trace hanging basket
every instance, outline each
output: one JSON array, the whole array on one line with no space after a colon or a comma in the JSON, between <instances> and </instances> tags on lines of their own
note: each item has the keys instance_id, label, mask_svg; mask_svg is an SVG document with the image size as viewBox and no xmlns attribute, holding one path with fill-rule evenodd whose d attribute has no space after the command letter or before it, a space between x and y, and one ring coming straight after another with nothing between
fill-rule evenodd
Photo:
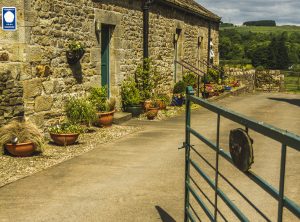
<instances>
[{"instance_id":1,"label":"hanging basket","mask_svg":"<svg viewBox=\"0 0 300 222\"><path fill-rule=\"evenodd\" d=\"M76 64L83 56L85 52L86 51L82 48L81 48L77 50L68 50L66 53L67 60L70 65Z\"/></svg>"}]
</instances>

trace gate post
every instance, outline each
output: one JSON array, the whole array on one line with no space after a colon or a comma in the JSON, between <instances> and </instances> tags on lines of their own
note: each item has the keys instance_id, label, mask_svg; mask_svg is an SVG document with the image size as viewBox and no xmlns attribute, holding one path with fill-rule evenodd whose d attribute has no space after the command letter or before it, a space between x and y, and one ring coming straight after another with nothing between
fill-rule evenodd
<instances>
[{"instance_id":1,"label":"gate post","mask_svg":"<svg viewBox=\"0 0 300 222\"><path fill-rule=\"evenodd\" d=\"M190 182L189 176L190 174L190 132L188 128L190 127L191 123L191 115L190 96L193 95L194 95L194 91L192 87L190 86L189 85L186 89L186 117L185 136L185 144L184 142L185 148L185 197L184 216L184 222L188 222L188 218L187 211L189 207L189 192L187 184L191 183Z\"/></svg>"}]
</instances>

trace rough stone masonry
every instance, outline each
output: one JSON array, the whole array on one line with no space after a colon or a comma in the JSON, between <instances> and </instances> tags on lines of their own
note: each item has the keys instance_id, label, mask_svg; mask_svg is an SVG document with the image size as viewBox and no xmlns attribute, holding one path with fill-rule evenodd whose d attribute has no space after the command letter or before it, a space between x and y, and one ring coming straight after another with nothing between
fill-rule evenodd
<instances>
[{"instance_id":1,"label":"rough stone masonry","mask_svg":"<svg viewBox=\"0 0 300 222\"><path fill-rule=\"evenodd\" d=\"M92 85L101 86L101 41L101 33L103 25L109 26L109 86L111 95L120 99L120 86L123 80L133 75L138 65L142 63L143 57L143 4L148 1L130 0L1 0L0 7L13 6L17 8L18 28L16 32L0 31L0 90L1 94L0 125L14 116L24 114L40 126L46 126L50 124L62 115L64 103L71 96L83 96ZM163 78L160 87L164 92L170 92L174 84L174 75L180 80L182 73L182 67L176 67L178 73L175 73L174 59L184 59L195 66L204 69L197 60L206 60L208 55L208 40L211 36L214 46L214 54L218 55L218 29L220 18L196 3L192 0L164 0L154 2L149 8L149 55L157 66ZM70 66L67 62L66 57L67 45L72 41L79 41L84 45L85 53L79 64ZM218 56L213 61L218 65Z\"/></svg>"}]
</instances>

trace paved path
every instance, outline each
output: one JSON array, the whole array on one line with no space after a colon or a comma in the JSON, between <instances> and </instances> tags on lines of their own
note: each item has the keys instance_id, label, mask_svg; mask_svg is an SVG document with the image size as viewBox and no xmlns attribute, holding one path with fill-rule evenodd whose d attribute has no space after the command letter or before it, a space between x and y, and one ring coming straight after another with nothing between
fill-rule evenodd
<instances>
[{"instance_id":1,"label":"paved path","mask_svg":"<svg viewBox=\"0 0 300 222\"><path fill-rule=\"evenodd\" d=\"M184 150L177 149L182 143L184 135L184 116L167 121L146 123L143 131L126 137L112 143L98 146L95 150L24 179L15 182L0 189L0 221L31 221L102 221L107 222L123 221L127 222L140 221L163 221L168 222L183 221L183 198ZM260 94L251 96L230 97L218 103L236 111L291 131L300 135L300 95ZM252 169L276 186L278 181L278 163L280 150L274 142L265 139L250 131L251 136L255 139L255 163ZM221 161L222 172L228 176L234 183L239 185L244 190L250 192L250 197L266 210L271 219L275 220L276 203L264 195L238 172L230 166ZM300 202L300 171L299 154L294 152L288 152L287 193L291 199ZM210 138L215 139L215 116L202 109L193 113L193 127L200 130ZM228 130L237 126L222 119L222 125L221 146L226 147L228 134ZM192 141L213 163L215 155L206 149L198 141ZM250 209L244 203L239 201L237 195L233 194L229 197L245 210ZM249 210L249 217L254 221L263 221L253 212ZM143 124L138 121L131 121L127 124ZM224 190L232 192L229 188L224 185ZM206 183L200 183L203 188L207 188ZM214 174L206 167L208 174ZM285 221L293 221L292 218Z\"/></svg>"}]
</instances>

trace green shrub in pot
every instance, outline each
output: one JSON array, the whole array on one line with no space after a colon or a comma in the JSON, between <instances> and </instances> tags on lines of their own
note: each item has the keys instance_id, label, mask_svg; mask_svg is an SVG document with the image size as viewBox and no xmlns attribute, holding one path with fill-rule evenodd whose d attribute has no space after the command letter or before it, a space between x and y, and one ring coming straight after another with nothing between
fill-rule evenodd
<instances>
[{"instance_id":1,"label":"green shrub in pot","mask_svg":"<svg viewBox=\"0 0 300 222\"><path fill-rule=\"evenodd\" d=\"M66 115L69 121L74 124L85 124L89 126L89 125L95 121L97 117L96 113L96 109L94 105L88 99L82 98L76 98L72 97L74 98L70 98L68 102L66 103L65 108Z\"/></svg>"},{"instance_id":2,"label":"green shrub in pot","mask_svg":"<svg viewBox=\"0 0 300 222\"><path fill-rule=\"evenodd\" d=\"M133 116L137 116L142 113L143 109L141 103L142 99L140 93L140 92L137 87L135 81L131 78L130 78L122 82L121 89L121 95L123 107L124 111L132 113Z\"/></svg>"}]
</instances>

